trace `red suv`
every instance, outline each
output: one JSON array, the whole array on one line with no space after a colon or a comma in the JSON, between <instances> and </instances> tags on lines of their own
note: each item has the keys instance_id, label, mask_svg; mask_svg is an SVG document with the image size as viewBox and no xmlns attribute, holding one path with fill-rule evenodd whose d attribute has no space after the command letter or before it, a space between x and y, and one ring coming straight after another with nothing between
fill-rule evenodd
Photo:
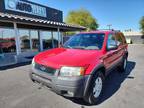
<instances>
[{"instance_id":1,"label":"red suv","mask_svg":"<svg viewBox=\"0 0 144 108\"><path fill-rule=\"evenodd\" d=\"M30 78L35 82L45 85L58 94L59 94L66 97L75 97L82 98L87 102L91 104L95 104L98 102L102 95L104 84L104 80L110 71L116 67L118 67L119 68L121 72L125 72L127 61L128 55L127 44L124 36L120 31L110 30L106 31L98 30L99 31L85 32L81 33L71 37L61 48L57 48L45 51L40 53L33 58L32 65L32 72L30 72Z\"/></svg>"}]
</instances>

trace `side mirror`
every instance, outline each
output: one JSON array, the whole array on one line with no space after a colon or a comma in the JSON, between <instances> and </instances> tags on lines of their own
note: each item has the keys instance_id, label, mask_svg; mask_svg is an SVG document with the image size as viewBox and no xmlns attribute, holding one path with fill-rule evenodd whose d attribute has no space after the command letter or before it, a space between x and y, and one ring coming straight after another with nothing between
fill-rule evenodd
<instances>
[{"instance_id":1,"label":"side mirror","mask_svg":"<svg viewBox=\"0 0 144 108\"><path fill-rule=\"evenodd\" d=\"M108 45L107 46L107 50L115 50L119 47L118 46L114 44L110 44Z\"/></svg>"}]
</instances>

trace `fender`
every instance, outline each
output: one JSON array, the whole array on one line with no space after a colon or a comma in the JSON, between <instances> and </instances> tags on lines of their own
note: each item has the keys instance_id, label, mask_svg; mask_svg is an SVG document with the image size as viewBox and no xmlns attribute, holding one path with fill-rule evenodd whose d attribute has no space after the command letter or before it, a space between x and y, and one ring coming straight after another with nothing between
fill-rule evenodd
<instances>
[{"instance_id":1,"label":"fender","mask_svg":"<svg viewBox=\"0 0 144 108\"><path fill-rule=\"evenodd\" d=\"M94 68L88 78L85 84L84 95L83 93L84 98L87 98L88 90L93 76L100 68L104 68L106 67L102 64L100 64Z\"/></svg>"}]
</instances>

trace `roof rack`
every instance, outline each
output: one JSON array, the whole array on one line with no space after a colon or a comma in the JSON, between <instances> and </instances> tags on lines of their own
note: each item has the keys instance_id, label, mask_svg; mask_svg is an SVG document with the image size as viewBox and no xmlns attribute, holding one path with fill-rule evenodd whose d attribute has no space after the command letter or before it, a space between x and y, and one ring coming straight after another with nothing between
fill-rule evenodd
<instances>
[{"instance_id":1,"label":"roof rack","mask_svg":"<svg viewBox=\"0 0 144 108\"><path fill-rule=\"evenodd\" d=\"M119 30L115 30L113 31L122 32Z\"/></svg>"},{"instance_id":2,"label":"roof rack","mask_svg":"<svg viewBox=\"0 0 144 108\"><path fill-rule=\"evenodd\" d=\"M114 31L120 32L120 30L108 29L97 29L100 30L108 30L111 31L109 30Z\"/></svg>"}]
</instances>

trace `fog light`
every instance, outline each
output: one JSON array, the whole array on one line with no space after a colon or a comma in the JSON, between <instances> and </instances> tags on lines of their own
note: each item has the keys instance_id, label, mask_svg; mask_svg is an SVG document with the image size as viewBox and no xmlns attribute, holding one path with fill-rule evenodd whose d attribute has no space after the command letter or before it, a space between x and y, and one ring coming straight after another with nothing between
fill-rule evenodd
<instances>
[{"instance_id":1,"label":"fog light","mask_svg":"<svg viewBox=\"0 0 144 108\"><path fill-rule=\"evenodd\" d=\"M67 92L67 93L72 96L74 96L74 93L70 91Z\"/></svg>"}]
</instances>

